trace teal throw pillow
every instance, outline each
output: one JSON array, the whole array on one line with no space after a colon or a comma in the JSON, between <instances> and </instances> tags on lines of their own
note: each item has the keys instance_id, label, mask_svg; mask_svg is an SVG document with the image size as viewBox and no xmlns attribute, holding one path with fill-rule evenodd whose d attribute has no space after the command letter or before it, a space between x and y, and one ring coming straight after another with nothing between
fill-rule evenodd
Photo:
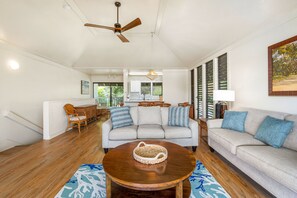
<instances>
[{"instance_id":1,"label":"teal throw pillow","mask_svg":"<svg viewBox=\"0 0 297 198\"><path fill-rule=\"evenodd\" d=\"M189 127L189 106L185 107L169 107L168 120L168 125L171 126L188 127Z\"/></svg>"},{"instance_id":2,"label":"teal throw pillow","mask_svg":"<svg viewBox=\"0 0 297 198\"><path fill-rule=\"evenodd\" d=\"M285 140L288 135L292 130L294 125L294 122L285 120L277 119L269 116L268 115L260 125L255 135L255 138L276 148L281 148Z\"/></svg>"},{"instance_id":3,"label":"teal throw pillow","mask_svg":"<svg viewBox=\"0 0 297 198\"><path fill-rule=\"evenodd\" d=\"M221 128L233 130L241 132L245 132L245 122L247 114L247 112L231 111L225 111L224 116L223 122Z\"/></svg>"},{"instance_id":4,"label":"teal throw pillow","mask_svg":"<svg viewBox=\"0 0 297 198\"><path fill-rule=\"evenodd\" d=\"M130 114L130 108L127 106L123 107L112 107L110 108L111 118L113 129L119 128L127 126L129 126L133 125L133 121Z\"/></svg>"}]
</instances>

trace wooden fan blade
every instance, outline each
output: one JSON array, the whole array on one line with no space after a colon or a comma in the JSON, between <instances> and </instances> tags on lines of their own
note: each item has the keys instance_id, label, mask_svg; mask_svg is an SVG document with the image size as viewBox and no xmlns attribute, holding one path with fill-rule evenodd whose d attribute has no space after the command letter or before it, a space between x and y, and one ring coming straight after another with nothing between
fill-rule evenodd
<instances>
[{"instance_id":1,"label":"wooden fan blade","mask_svg":"<svg viewBox=\"0 0 297 198\"><path fill-rule=\"evenodd\" d=\"M110 30L114 31L116 29L113 27L104 26L100 25L87 23L83 25L85 26L99 28L101 28Z\"/></svg>"},{"instance_id":2,"label":"wooden fan blade","mask_svg":"<svg viewBox=\"0 0 297 198\"><path fill-rule=\"evenodd\" d=\"M130 41L121 34L119 34L117 35L119 39L123 42L128 42Z\"/></svg>"},{"instance_id":3,"label":"wooden fan blade","mask_svg":"<svg viewBox=\"0 0 297 198\"><path fill-rule=\"evenodd\" d=\"M138 18L137 18L125 26L121 29L122 31L123 32L135 27L139 25L141 25L141 20Z\"/></svg>"}]
</instances>

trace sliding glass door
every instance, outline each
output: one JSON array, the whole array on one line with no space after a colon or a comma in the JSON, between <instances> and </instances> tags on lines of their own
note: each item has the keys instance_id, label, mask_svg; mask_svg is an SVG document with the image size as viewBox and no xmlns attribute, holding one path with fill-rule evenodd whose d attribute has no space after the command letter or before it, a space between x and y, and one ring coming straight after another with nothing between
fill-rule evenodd
<instances>
[{"instance_id":1,"label":"sliding glass door","mask_svg":"<svg viewBox=\"0 0 297 198\"><path fill-rule=\"evenodd\" d=\"M93 85L94 87L94 97L98 103L99 106L106 107L119 106L123 101L124 92L123 89L123 83L107 83L102 82L98 83L94 83Z\"/></svg>"}]
</instances>

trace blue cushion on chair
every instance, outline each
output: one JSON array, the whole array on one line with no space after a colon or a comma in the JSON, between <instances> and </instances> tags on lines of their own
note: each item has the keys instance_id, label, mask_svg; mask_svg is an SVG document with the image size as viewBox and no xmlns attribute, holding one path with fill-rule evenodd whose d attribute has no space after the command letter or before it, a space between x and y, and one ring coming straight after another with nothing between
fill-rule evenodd
<instances>
[{"instance_id":1,"label":"blue cushion on chair","mask_svg":"<svg viewBox=\"0 0 297 198\"><path fill-rule=\"evenodd\" d=\"M285 120L278 119L268 116L267 116L261 124L258 129L255 135L255 138L268 144L276 148L280 148L283 144L286 138L290 132L291 132L294 125L294 122Z\"/></svg>"},{"instance_id":2,"label":"blue cushion on chair","mask_svg":"<svg viewBox=\"0 0 297 198\"><path fill-rule=\"evenodd\" d=\"M122 127L126 126L130 126L133 125L133 121L130 114L130 107L126 106L124 107L112 107L110 108L111 118L113 129Z\"/></svg>"},{"instance_id":3,"label":"blue cushion on chair","mask_svg":"<svg viewBox=\"0 0 297 198\"><path fill-rule=\"evenodd\" d=\"M189 127L189 106L185 107L169 107L168 120L168 125L171 126Z\"/></svg>"},{"instance_id":4,"label":"blue cushion on chair","mask_svg":"<svg viewBox=\"0 0 297 198\"><path fill-rule=\"evenodd\" d=\"M245 122L247 114L247 112L229 111L225 111L224 116L223 122L221 128L233 130L241 132L245 132Z\"/></svg>"}]
</instances>

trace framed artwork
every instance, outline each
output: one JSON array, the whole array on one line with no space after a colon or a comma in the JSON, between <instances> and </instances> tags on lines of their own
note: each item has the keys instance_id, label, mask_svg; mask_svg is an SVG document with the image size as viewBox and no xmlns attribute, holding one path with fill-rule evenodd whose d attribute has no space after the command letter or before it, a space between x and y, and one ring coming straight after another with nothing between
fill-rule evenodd
<instances>
[{"instance_id":1,"label":"framed artwork","mask_svg":"<svg viewBox=\"0 0 297 198\"><path fill-rule=\"evenodd\" d=\"M84 95L89 95L89 81L81 80L81 94Z\"/></svg>"},{"instance_id":2,"label":"framed artwork","mask_svg":"<svg viewBox=\"0 0 297 198\"><path fill-rule=\"evenodd\" d=\"M269 89L269 96L297 96L297 36L288 39L270 46L268 48L268 67Z\"/></svg>"}]
</instances>

